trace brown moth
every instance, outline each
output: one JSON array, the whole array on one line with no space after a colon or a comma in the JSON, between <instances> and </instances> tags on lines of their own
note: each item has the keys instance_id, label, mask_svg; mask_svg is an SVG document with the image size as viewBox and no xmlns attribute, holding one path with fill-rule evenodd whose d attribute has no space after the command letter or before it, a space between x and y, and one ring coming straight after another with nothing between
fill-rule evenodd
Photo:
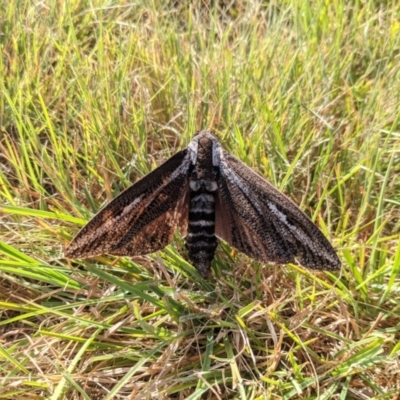
<instances>
[{"instance_id":1,"label":"brown moth","mask_svg":"<svg viewBox=\"0 0 400 400\"><path fill-rule=\"evenodd\" d=\"M209 275L217 244L217 236L241 252L256 260L281 264L297 262L303 266L314 269L335 270L340 269L341 264L334 249L315 224L288 198L235 157L222 148L217 138L209 131L201 131L193 139L187 148L177 153L156 169L124 191L92 218L82 229L64 251L67 258L86 258L106 253L121 256L145 255L163 249L172 241L175 231L178 227L184 237L190 261L205 279Z\"/></svg>"}]
</instances>

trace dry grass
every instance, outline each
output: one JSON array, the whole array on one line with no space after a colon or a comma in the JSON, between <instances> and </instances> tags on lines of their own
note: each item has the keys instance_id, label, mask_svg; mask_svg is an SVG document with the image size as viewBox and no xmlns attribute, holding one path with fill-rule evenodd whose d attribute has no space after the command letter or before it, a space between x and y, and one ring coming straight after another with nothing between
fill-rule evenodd
<instances>
[{"instance_id":1,"label":"dry grass","mask_svg":"<svg viewBox=\"0 0 400 400\"><path fill-rule=\"evenodd\" d=\"M400 128L400 42L399 5L395 2L283 2L241 1L147 2L70 1L61 4L21 0L0 4L1 86L0 109L0 399L18 399L396 399L400 391L399 344L400 332ZM295 266L272 267L255 262L221 243L210 282L203 281L187 261L180 236L161 253L135 259L104 257L72 263L62 257L64 246L93 213L122 190L188 143L196 130L213 127L224 140L224 146L290 196L318 223L337 249L344 266L341 274L314 273Z\"/></svg>"}]
</instances>

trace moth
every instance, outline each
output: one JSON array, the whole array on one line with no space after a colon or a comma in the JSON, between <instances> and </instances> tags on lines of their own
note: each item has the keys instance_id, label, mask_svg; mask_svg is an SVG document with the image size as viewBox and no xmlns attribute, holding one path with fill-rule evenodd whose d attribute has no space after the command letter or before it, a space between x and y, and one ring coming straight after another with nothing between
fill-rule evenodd
<instances>
[{"instance_id":1,"label":"moth","mask_svg":"<svg viewBox=\"0 0 400 400\"><path fill-rule=\"evenodd\" d=\"M85 225L65 250L66 258L86 258L106 253L121 256L145 255L163 249L172 241L176 228L182 232L190 261L204 278L208 278L217 246L217 237L225 241L234 248L257 261L284 264L297 262L308 269L337 270L341 265L335 250L319 229L291 200L222 147L217 138L211 131L204 130L196 134L186 149L178 152L160 166L117 196Z\"/></svg>"}]
</instances>

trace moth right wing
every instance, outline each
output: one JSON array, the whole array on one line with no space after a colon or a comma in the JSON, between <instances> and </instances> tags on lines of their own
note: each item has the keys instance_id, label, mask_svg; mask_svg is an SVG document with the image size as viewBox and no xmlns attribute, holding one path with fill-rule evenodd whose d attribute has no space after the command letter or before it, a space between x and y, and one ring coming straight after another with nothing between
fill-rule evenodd
<instances>
[{"instance_id":1,"label":"moth right wing","mask_svg":"<svg viewBox=\"0 0 400 400\"><path fill-rule=\"evenodd\" d=\"M220 161L220 173L216 201L216 235L226 241L233 247L253 258L262 262L293 263L299 260L300 264L306 267L316 269L329 269L334 270L340 268L340 262L333 247L318 228L292 201L235 157L221 148L219 153Z\"/></svg>"},{"instance_id":2,"label":"moth right wing","mask_svg":"<svg viewBox=\"0 0 400 400\"><path fill-rule=\"evenodd\" d=\"M176 228L180 228L184 236L188 221L189 193L188 177L191 163L187 149L177 153L156 169L124 191L114 199L85 225L65 250L65 257L70 258L85 258L103 254L126 255L145 255L164 248L172 239Z\"/></svg>"}]
</instances>

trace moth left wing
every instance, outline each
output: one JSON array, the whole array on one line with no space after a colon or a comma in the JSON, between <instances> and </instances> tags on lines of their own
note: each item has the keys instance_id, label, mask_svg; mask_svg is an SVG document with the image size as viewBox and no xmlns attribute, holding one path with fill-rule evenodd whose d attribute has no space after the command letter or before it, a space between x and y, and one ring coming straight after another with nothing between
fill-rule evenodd
<instances>
[{"instance_id":1,"label":"moth left wing","mask_svg":"<svg viewBox=\"0 0 400 400\"><path fill-rule=\"evenodd\" d=\"M296 259L305 267L316 269L329 269L334 270L340 268L340 262L333 247L318 228L292 201L235 157L221 148L219 154L220 173L216 201L216 235L228 242L234 248L259 261L268 262L286 263L290 262L295 263Z\"/></svg>"},{"instance_id":2,"label":"moth left wing","mask_svg":"<svg viewBox=\"0 0 400 400\"><path fill-rule=\"evenodd\" d=\"M190 159L187 149L177 153L156 169L120 194L90 220L77 235L65 250L65 257L70 258L85 258L102 254L127 255L142 255L151 253L164 248L172 239L176 228L180 228L184 236L186 232L188 218L189 196L188 182L190 165Z\"/></svg>"}]
</instances>

